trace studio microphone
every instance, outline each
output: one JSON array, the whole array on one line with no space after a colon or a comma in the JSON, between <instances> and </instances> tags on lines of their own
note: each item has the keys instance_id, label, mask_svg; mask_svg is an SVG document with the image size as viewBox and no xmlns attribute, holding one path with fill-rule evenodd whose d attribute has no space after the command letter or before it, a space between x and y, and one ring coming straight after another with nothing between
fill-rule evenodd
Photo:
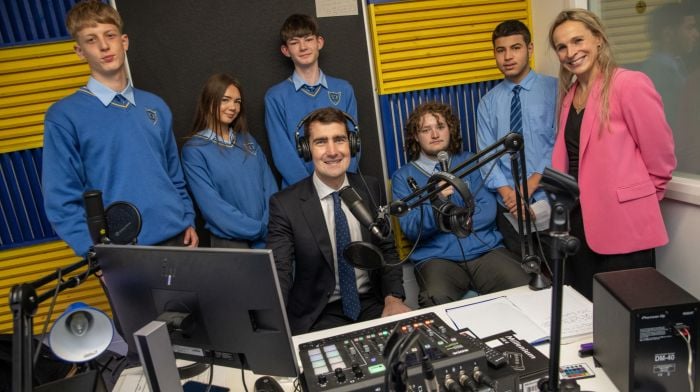
<instances>
[{"instance_id":1,"label":"studio microphone","mask_svg":"<svg viewBox=\"0 0 700 392\"><path fill-rule=\"evenodd\" d=\"M98 190L90 190L83 193L84 204L86 213L88 229L91 237L94 244L104 243L108 243L107 234L107 225L105 217L105 212L102 197L102 192Z\"/></svg>"},{"instance_id":2,"label":"studio microphone","mask_svg":"<svg viewBox=\"0 0 700 392\"><path fill-rule=\"evenodd\" d=\"M359 221L362 226L367 228L372 234L376 238L380 240L384 240L384 235L371 213L364 204L363 200L355 190L350 186L346 186L338 191L339 195L342 200L348 207L353 216Z\"/></svg>"},{"instance_id":3,"label":"studio microphone","mask_svg":"<svg viewBox=\"0 0 700 392\"><path fill-rule=\"evenodd\" d=\"M449 156L447 152L443 150L443 151L438 152L437 157L438 160L441 167L441 171L445 172L449 172L449 168L448 164Z\"/></svg>"},{"instance_id":4,"label":"studio microphone","mask_svg":"<svg viewBox=\"0 0 700 392\"><path fill-rule=\"evenodd\" d=\"M447 152L443 150L444 151L439 151L437 155L437 158L441 167L441 171L444 172L449 173L449 166L448 162L449 156ZM448 196L444 199L449 200L450 200L450 196Z\"/></svg>"}]
</instances>

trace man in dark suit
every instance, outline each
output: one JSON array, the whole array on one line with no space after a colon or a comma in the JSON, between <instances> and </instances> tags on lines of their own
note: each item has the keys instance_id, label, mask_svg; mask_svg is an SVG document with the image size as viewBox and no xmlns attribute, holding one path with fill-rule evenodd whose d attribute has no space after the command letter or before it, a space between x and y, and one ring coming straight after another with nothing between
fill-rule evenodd
<instances>
[{"instance_id":1,"label":"man in dark suit","mask_svg":"<svg viewBox=\"0 0 700 392\"><path fill-rule=\"evenodd\" d=\"M345 113L335 108L323 108L312 112L304 121L304 137L299 140L305 158L314 162L314 174L274 195L270 200L270 214L267 243L274 253L278 276L292 333L299 334L405 312L411 310L403 303L404 295L401 267L385 267L379 270L365 271L353 268L342 257L343 245L350 241L371 241L381 249L387 264L395 264L399 261L391 236L381 241L372 237L366 228L362 227L337 196L337 191L348 185L353 187L372 211L377 206L370 206L369 200L383 201L381 186L376 179L346 172L352 156L359 148L359 140L348 130Z\"/></svg>"}]
</instances>

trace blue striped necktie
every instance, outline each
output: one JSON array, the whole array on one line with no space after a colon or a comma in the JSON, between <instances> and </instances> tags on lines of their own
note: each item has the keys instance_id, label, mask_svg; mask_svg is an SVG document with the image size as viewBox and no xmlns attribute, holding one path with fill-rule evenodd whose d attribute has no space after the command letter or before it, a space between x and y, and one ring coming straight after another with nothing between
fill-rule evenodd
<instances>
[{"instance_id":1,"label":"blue striped necktie","mask_svg":"<svg viewBox=\"0 0 700 392\"><path fill-rule=\"evenodd\" d=\"M510 131L522 134L522 114L521 103L519 93L522 88L520 85L515 85L512 90L513 91L513 95L511 99L510 120Z\"/></svg>"},{"instance_id":2,"label":"blue striped necktie","mask_svg":"<svg viewBox=\"0 0 700 392\"><path fill-rule=\"evenodd\" d=\"M355 272L354 267L349 264L345 259L343 255L343 250L349 245L351 241L349 228L346 217L341 208L341 202L338 192L333 192L335 228L336 246L336 255L338 267L339 283L343 312L347 317L356 321L360 313L360 306L359 295L357 289Z\"/></svg>"},{"instance_id":3,"label":"blue striped necktie","mask_svg":"<svg viewBox=\"0 0 700 392\"><path fill-rule=\"evenodd\" d=\"M127 108L128 107L130 103L129 102L123 95L119 94L117 94L113 99L113 103L123 108Z\"/></svg>"}]
</instances>

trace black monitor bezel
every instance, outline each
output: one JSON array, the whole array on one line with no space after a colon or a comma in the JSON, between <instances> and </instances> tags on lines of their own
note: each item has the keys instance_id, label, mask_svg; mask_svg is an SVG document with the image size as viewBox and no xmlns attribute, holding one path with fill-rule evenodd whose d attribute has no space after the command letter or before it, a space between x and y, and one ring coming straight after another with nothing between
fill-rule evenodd
<instances>
[{"instance_id":1,"label":"black monitor bezel","mask_svg":"<svg viewBox=\"0 0 700 392\"><path fill-rule=\"evenodd\" d=\"M157 309L155 293L175 298L188 297L191 306L199 311L192 312L204 327L195 329L190 338L178 333L170 334L176 358L231 367L248 369L258 374L294 377L299 374L288 322L271 250L166 247L117 245L95 245L95 251L103 276L102 281L110 303L117 328L127 342L130 357L138 358L133 333L160 315L162 309Z\"/></svg>"}]
</instances>

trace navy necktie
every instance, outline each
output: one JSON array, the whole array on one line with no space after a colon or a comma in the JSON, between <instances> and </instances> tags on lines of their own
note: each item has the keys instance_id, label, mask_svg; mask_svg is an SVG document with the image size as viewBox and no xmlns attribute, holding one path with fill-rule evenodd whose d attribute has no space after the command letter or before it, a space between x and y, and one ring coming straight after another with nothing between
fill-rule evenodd
<instances>
[{"instance_id":1,"label":"navy necktie","mask_svg":"<svg viewBox=\"0 0 700 392\"><path fill-rule=\"evenodd\" d=\"M113 101L112 102L117 105L124 108L128 107L129 103L129 102L123 95L119 94L117 94L113 99Z\"/></svg>"},{"instance_id":2,"label":"navy necktie","mask_svg":"<svg viewBox=\"0 0 700 392\"><path fill-rule=\"evenodd\" d=\"M333 192L335 228L336 248L340 291L343 311L346 316L353 320L357 320L360 313L360 306L359 295L357 289L354 267L349 264L345 259L343 255L343 251L350 243L350 232L346 217L341 208L341 202L338 192Z\"/></svg>"},{"instance_id":3,"label":"navy necktie","mask_svg":"<svg viewBox=\"0 0 700 392\"><path fill-rule=\"evenodd\" d=\"M513 93L513 97L511 98L510 121L510 131L522 134L522 114L521 103L519 93L522 88L520 85L517 85L512 88Z\"/></svg>"}]
</instances>

